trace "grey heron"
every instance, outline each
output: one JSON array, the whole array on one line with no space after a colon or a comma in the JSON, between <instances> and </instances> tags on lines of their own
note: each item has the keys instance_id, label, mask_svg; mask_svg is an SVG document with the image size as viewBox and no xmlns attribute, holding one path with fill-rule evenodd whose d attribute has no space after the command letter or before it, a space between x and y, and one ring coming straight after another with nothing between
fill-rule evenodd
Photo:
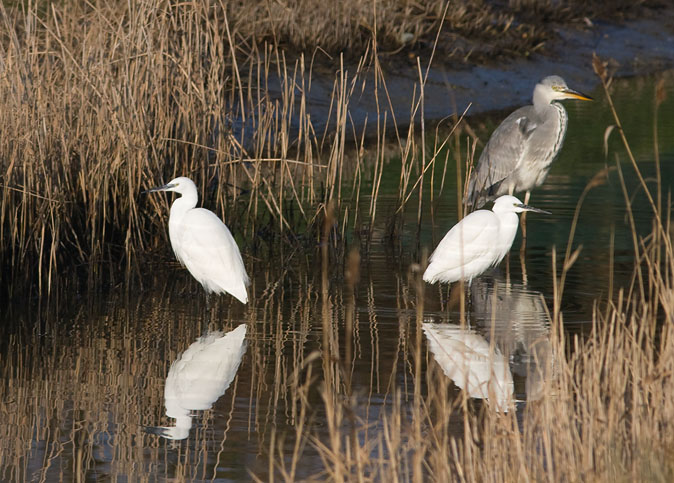
<instances>
[{"instance_id":1,"label":"grey heron","mask_svg":"<svg viewBox=\"0 0 674 483\"><path fill-rule=\"evenodd\" d=\"M480 157L478 162L471 175L465 201L475 209L479 208L488 201L502 195L525 191L524 205L529 202L530 191L543 183L553 162L561 149L567 129L567 113L563 106L556 101L567 99L592 100L591 97L569 88L561 77L554 75L545 78L535 86L533 93L533 104L519 108L507 117L492 134Z\"/></svg>"}]
</instances>

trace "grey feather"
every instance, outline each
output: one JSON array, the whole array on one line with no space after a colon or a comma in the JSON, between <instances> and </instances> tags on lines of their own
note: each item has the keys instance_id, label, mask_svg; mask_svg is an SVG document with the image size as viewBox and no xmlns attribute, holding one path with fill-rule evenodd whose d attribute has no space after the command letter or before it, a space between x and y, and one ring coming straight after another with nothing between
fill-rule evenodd
<instances>
[{"instance_id":1,"label":"grey feather","mask_svg":"<svg viewBox=\"0 0 674 483\"><path fill-rule=\"evenodd\" d=\"M589 97L569 89L563 79L557 76L548 76L534 88L533 104L519 108L507 117L493 132L482 153L471 175L465 201L475 209L480 208L484 203L505 194L512 194L522 191L529 191L543 183L553 162L559 153L566 133L567 117L565 109L555 101L571 98L590 100Z\"/></svg>"}]
</instances>

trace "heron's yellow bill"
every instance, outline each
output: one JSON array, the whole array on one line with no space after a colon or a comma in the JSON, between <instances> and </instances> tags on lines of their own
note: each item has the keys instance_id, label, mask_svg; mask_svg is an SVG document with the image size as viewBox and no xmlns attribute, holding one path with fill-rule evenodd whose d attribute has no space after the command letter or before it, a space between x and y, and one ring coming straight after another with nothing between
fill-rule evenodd
<instances>
[{"instance_id":1,"label":"heron's yellow bill","mask_svg":"<svg viewBox=\"0 0 674 483\"><path fill-rule=\"evenodd\" d=\"M563 91L567 96L568 98L572 98L580 100L589 101L595 100L593 98L580 92L576 91L572 89L567 89Z\"/></svg>"}]
</instances>

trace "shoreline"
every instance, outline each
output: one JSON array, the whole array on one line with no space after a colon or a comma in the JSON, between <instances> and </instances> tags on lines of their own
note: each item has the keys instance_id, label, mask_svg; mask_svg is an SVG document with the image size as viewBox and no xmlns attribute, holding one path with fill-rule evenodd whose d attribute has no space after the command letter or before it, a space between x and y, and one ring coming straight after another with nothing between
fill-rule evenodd
<instances>
[{"instance_id":1,"label":"shoreline","mask_svg":"<svg viewBox=\"0 0 674 483\"><path fill-rule=\"evenodd\" d=\"M543 77L554 74L562 76L570 86L584 92L590 92L600 83L592 68L593 52L609 64L609 69L617 78L652 74L674 68L674 12L666 9L657 12L650 10L647 17L623 22L595 22L583 27L564 27L556 30L558 40L551 43L547 54L534 54L530 56L480 64L461 64L445 61L436 54L429 72L424 91L424 120L432 123L454 115L460 116L470 104L467 116L508 109L531 103L532 89ZM410 107L414 95L419 93L419 75L415 60L418 56L423 75L429 57L424 58L419 53L413 59L379 56L397 127L404 128L411 122ZM307 108L315 127L322 131L330 118L330 100L339 68L328 75L325 68L314 68L307 100ZM369 67L359 74L357 92L349 101L350 122L357 131L376 120L377 108L375 100L373 68ZM391 112L384 94L380 89L380 118L385 110ZM344 68L352 76L358 66L351 63Z\"/></svg>"}]
</instances>

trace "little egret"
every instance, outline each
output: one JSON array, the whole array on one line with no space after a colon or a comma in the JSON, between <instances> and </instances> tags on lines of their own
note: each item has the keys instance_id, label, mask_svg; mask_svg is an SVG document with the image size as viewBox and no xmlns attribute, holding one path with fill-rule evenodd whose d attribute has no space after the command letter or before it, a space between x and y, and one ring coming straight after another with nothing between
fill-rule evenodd
<instances>
[{"instance_id":1,"label":"little egret","mask_svg":"<svg viewBox=\"0 0 674 483\"><path fill-rule=\"evenodd\" d=\"M563 106L556 101L567 99L592 100L589 96L568 88L566 83L560 76L548 76L535 86L533 94L533 104L519 108L507 117L495 130L488 141L470 178L466 201L476 209L488 201L502 195L526 191L524 203L528 203L531 190L544 182L552 163L560 151L567 130L567 114Z\"/></svg>"},{"instance_id":2,"label":"little egret","mask_svg":"<svg viewBox=\"0 0 674 483\"><path fill-rule=\"evenodd\" d=\"M150 189L146 192L173 191L183 196L174 201L171 207L169 221L169 234L172 247L177 259L184 265L195 279L203 286L207 293L229 293L245 304L248 299L247 288L249 281L238 246L226 225L212 212L203 208L196 208L198 198L197 187L188 177L178 177L163 186Z\"/></svg>"},{"instance_id":3,"label":"little egret","mask_svg":"<svg viewBox=\"0 0 674 483\"><path fill-rule=\"evenodd\" d=\"M514 196L506 195L495 200L492 210L479 210L472 212L450 229L429 258L429 264L423 276L424 280L430 283L441 282L449 283L460 280L470 281L501 261L511 248L517 231L519 222L518 213L529 211L548 214L550 213L524 204Z\"/></svg>"},{"instance_id":4,"label":"little egret","mask_svg":"<svg viewBox=\"0 0 674 483\"><path fill-rule=\"evenodd\" d=\"M164 390L166 415L175 419L175 426L146 428L148 431L168 439L178 440L187 438L192 424L192 411L209 409L223 395L234 379L246 349L245 338L247 325L241 324L235 329L225 334L217 331L211 332L196 340L170 367Z\"/></svg>"}]
</instances>

